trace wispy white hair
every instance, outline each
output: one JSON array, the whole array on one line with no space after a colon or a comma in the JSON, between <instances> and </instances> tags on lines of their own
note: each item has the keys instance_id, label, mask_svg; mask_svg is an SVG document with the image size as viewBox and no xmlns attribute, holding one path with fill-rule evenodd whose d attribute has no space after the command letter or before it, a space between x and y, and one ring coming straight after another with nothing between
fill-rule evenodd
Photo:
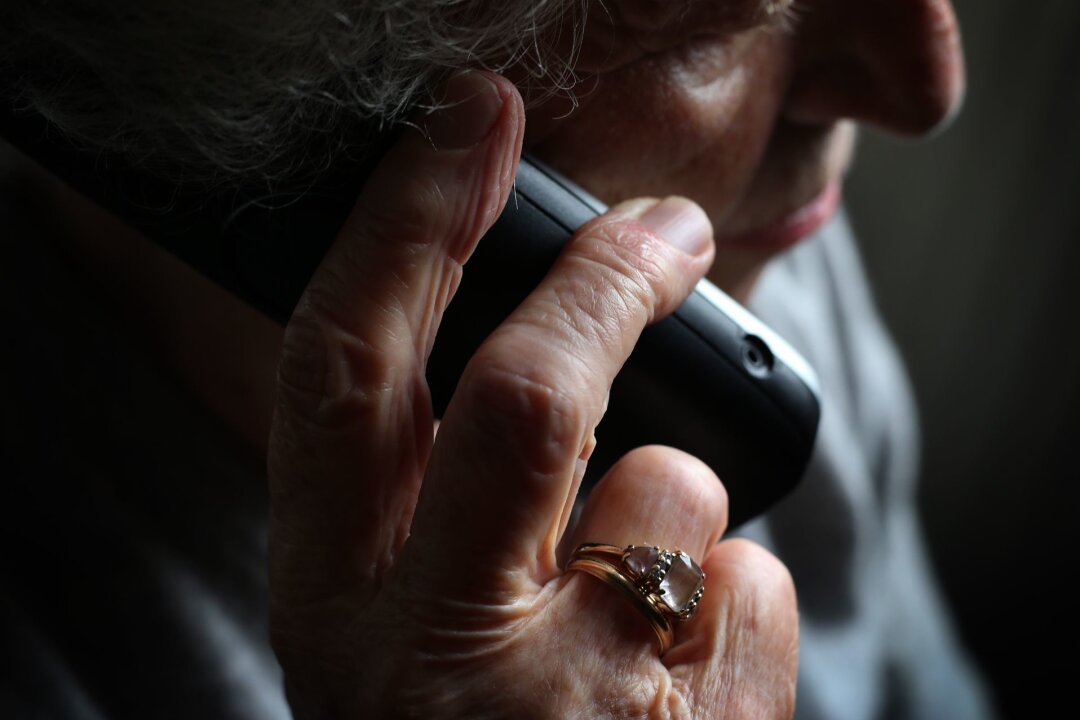
<instances>
[{"instance_id":1,"label":"wispy white hair","mask_svg":"<svg viewBox=\"0 0 1080 720\"><path fill-rule=\"evenodd\" d=\"M89 146L119 153L159 175L194 183L303 181L331 166L337 158L363 154L376 136L418 106L437 102L432 90L453 71L467 67L504 71L512 66L535 86L554 92L572 85L572 56L579 38L559 36L564 27L575 35L587 0L3 0L0 10L0 62L13 81L8 102L42 112L60 131Z\"/></svg>"}]
</instances>

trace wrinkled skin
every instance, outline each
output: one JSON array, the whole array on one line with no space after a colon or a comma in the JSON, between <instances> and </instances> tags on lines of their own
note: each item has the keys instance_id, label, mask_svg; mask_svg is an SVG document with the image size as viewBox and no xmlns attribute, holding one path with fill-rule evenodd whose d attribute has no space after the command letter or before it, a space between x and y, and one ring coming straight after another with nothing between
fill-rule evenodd
<instances>
[{"instance_id":1,"label":"wrinkled skin","mask_svg":"<svg viewBox=\"0 0 1080 720\"><path fill-rule=\"evenodd\" d=\"M769 552L744 541L722 541L728 506L721 482L699 461L669 448L640 448L614 467L589 497L575 525L568 521L610 384L644 325L675 309L717 258L713 276L730 290L745 291L774 249L743 245L737 238L796 209L844 172L853 137L845 116L908 134L926 131L953 113L963 83L955 27L946 0L809 0L795 34L762 27L770 19L756 2L668 3L628 0L606 3L610 14L592 16L580 64L596 86L565 119L556 105L537 107L528 118L531 148L609 202L625 201L578 233L546 280L474 355L436 434L423 370L435 331L472 248L506 202L524 136L524 110L513 84L497 76L473 74L452 79L446 95L461 102L416 123L427 133L408 132L378 168L286 329L271 442L271 632L296 717L674 717L785 718L793 714L798 640L795 594L788 572ZM708 577L698 615L678 628L675 644L661 659L646 621L612 589L586 574L560 572L568 549L586 541L680 547L699 560ZM658 201L638 195L693 197Z\"/></svg>"},{"instance_id":2,"label":"wrinkled skin","mask_svg":"<svg viewBox=\"0 0 1080 720\"><path fill-rule=\"evenodd\" d=\"M423 368L434 330L469 253L507 199L521 142L524 118L520 98L506 79L473 75L453 80L451 93L470 99L427 123L435 147L414 131L387 157L313 281L286 332L270 456L273 637L297 717L595 717L674 716L786 717L792 710L797 652L797 622L793 588L786 570L762 549L743 542L717 543L726 523L726 498L718 479L698 461L668 448L644 448L626 457L592 494L568 545L589 540L681 547L701 560L710 585L700 608L662 661L645 620L609 588L585 574L561 575L557 552L610 383L646 323L676 308L712 260L711 228L702 210L684 199L625 203L579 232L548 278L475 354L444 417L436 440ZM485 138L464 149L446 149L477 133L471 124L492 114Z\"/></svg>"},{"instance_id":3,"label":"wrinkled skin","mask_svg":"<svg viewBox=\"0 0 1080 720\"><path fill-rule=\"evenodd\" d=\"M771 16L764 12L765 0L702 1L687 3L639 0L593 4L580 63L579 108L573 112L558 102L530 113L526 146L608 203L640 196L678 194L696 200L708 213L717 231L717 258L709 277L733 295L745 297L758 271L778 249L743 245L738 238L804 205L830 183L841 181L852 154L855 121L903 136L921 135L940 126L957 112L965 83L956 19L948 0L779 0L772 5L782 10ZM794 17L777 22L791 6Z\"/></svg>"}]
</instances>

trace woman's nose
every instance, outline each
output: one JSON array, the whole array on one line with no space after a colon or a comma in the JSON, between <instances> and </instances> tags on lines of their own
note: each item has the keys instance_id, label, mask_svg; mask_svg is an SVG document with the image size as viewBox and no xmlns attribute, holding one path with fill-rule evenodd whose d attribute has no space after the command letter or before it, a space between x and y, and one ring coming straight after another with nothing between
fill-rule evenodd
<instances>
[{"instance_id":1,"label":"woman's nose","mask_svg":"<svg viewBox=\"0 0 1080 720\"><path fill-rule=\"evenodd\" d=\"M818 0L805 3L796 52L796 71L785 112L788 119L798 123L824 123L842 119L858 120L898 134L917 135L931 131L956 115L963 95L965 80L960 38L955 15L949 0Z\"/></svg>"}]
</instances>

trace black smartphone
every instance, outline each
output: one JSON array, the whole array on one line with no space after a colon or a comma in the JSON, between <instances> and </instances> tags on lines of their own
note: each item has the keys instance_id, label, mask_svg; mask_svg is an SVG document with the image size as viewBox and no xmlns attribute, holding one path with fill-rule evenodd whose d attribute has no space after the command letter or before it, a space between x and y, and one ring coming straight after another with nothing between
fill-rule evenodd
<instances>
[{"instance_id":1,"label":"black smartphone","mask_svg":"<svg viewBox=\"0 0 1080 720\"><path fill-rule=\"evenodd\" d=\"M728 490L732 528L761 513L792 489L804 473L816 436L820 410L816 376L806 361L786 342L713 284L703 280L676 313L648 328L612 387L608 411L596 433L598 443L585 479L586 489L627 451L645 444L665 444L685 450L711 465ZM267 315L285 324L320 260L355 201L371 167L359 167L321 179L317 184L288 194L268 195L249 188L214 192L192 192L154 178L118 158L85 152L51 133L42 117L0 110L0 135L60 178ZM536 287L576 228L606 210L602 203L542 163L524 157L508 205L467 264L460 287L444 318L429 364L428 375L436 417L444 411L466 363L486 336Z\"/></svg>"}]
</instances>

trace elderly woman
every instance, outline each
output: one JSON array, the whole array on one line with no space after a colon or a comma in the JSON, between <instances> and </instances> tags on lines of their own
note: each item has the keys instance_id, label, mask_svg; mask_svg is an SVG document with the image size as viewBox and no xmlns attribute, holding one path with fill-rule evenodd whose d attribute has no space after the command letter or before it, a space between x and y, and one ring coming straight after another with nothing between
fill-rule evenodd
<instances>
[{"instance_id":1,"label":"elderly woman","mask_svg":"<svg viewBox=\"0 0 1080 720\"><path fill-rule=\"evenodd\" d=\"M5 572L5 663L15 710L72 717L147 716L273 717L287 714L261 620L268 597L270 633L296 717L981 717L987 711L950 635L921 554L912 507L913 421L902 372L871 308L844 220L833 220L858 121L901 134L927 133L956 111L964 82L958 36L949 0L507 1L437 0L173 3L14 0L0 11L9 104L41 113L68 136L188 187L257 182L294 188L371 152L386 127L411 125L386 151L283 333L86 202L26 166L9 174L33 186L30 203L7 206L13 232L55 239L40 255L20 242L4 243L8 324L40 339L12 356L14 378L61 372L58 382L10 389L27 439L14 453L21 513L5 528L20 556ZM645 447L624 457L572 513L610 383L646 324L672 311L704 275L753 306L801 347L823 375L824 413L818 448L802 488L741 538L724 540L728 504L720 479L696 459L666 447ZM475 354L436 433L424 370L432 340L473 248L507 201L523 145L615 207L577 233L547 278ZM597 541L621 547L646 541L696 559L709 580L694 617L677 626L662 657L640 607L586 573L563 572L571 548ZM257 461L249 446L268 452L270 576L264 588ZM158 364L174 373L210 410L177 393ZM56 342L78 344L78 357L57 365ZM97 310L73 283L105 287ZM134 380L116 377L116 367L135 367ZM72 437L59 448L41 437Z\"/></svg>"}]
</instances>

